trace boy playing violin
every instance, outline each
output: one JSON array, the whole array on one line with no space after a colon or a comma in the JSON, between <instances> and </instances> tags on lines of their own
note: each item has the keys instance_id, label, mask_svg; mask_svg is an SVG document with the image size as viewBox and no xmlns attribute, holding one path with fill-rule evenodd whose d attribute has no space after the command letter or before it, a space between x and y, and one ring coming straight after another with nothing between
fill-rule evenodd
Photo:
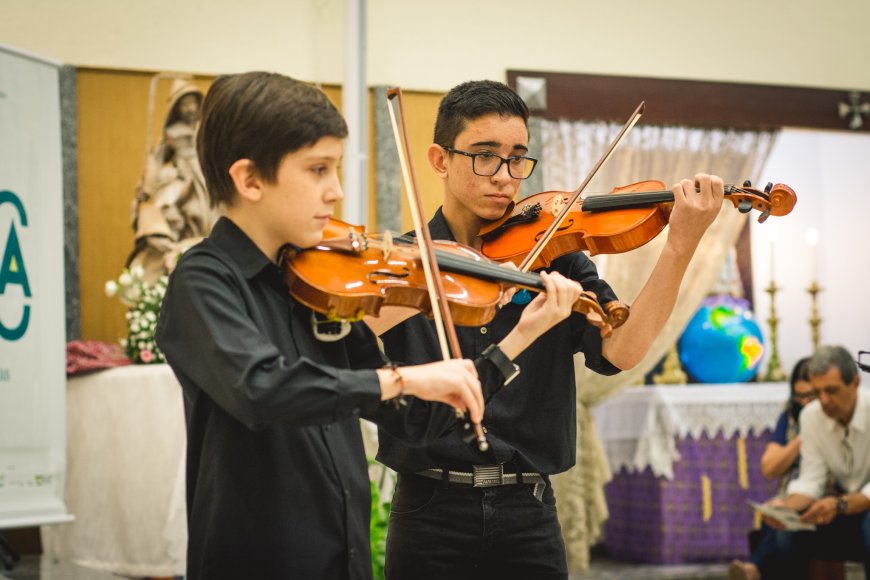
<instances>
[{"instance_id":1,"label":"boy playing violin","mask_svg":"<svg viewBox=\"0 0 870 580\"><path fill-rule=\"evenodd\" d=\"M724 191L721 178L700 174L673 186L675 197L667 243L647 283L633 305L628 321L605 339L582 315L574 314L541 337L517 359L522 372L487 401L484 423L491 449L485 453L464 444L454 433L425 447L411 447L381 429L378 459L399 473L389 525L386 569L388 578L567 578L567 564L549 476L569 469L575 462L576 427L574 353L584 352L586 366L603 375L634 367L644 356L673 309L681 281L701 237L721 209ZM485 223L502 217L537 163L529 155L528 110L521 98L501 82L467 82L452 89L440 104L428 161L444 183L444 203L429 223L433 239L451 239L480 249L479 231ZM431 360L436 337L429 321L416 315L381 335L388 357L415 365ZM475 356L503 337L528 308L514 299L487 326L457 328L462 353ZM617 298L609 285L598 277L595 266L583 252L558 257L548 269L580 283L584 289L594 291L602 305Z\"/></svg>"},{"instance_id":2,"label":"boy playing violin","mask_svg":"<svg viewBox=\"0 0 870 580\"><path fill-rule=\"evenodd\" d=\"M417 444L429 442L456 424L453 406L480 422L484 407L481 381L492 390L504 382L498 367L488 359L450 361L397 368L387 367L372 332L362 323L351 324L347 335L323 342L314 330L315 314L290 295L277 261L284 247L308 248L322 241L323 231L343 195L338 174L346 128L344 120L322 92L294 79L270 73L248 73L218 78L205 99L197 146L212 205L226 207L208 238L184 254L170 279L156 337L183 389L187 430L188 579L371 578L369 541L370 489L358 418L369 418L399 440ZM502 343L515 354L567 314L580 291L579 285L554 275L546 280L547 294ZM386 404L390 399L404 396L405 405Z\"/></svg>"}]
</instances>

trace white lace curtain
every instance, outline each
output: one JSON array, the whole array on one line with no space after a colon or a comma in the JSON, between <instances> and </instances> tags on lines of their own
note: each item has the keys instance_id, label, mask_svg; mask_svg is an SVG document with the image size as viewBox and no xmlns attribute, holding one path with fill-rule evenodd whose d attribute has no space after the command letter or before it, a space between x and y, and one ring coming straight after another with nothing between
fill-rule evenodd
<instances>
[{"instance_id":1,"label":"white lace curtain","mask_svg":"<svg viewBox=\"0 0 870 580\"><path fill-rule=\"evenodd\" d=\"M675 310L645 359L636 368L612 377L601 376L586 370L581 354L576 361L578 438L576 467L553 479L558 498L560 518L571 571L587 569L589 547L600 538L601 525L608 515L602 486L612 477L588 409L645 376L676 341L686 324L716 280L722 263L738 237L746 218L727 202L717 219L704 236L685 276ZM670 186L678 180L703 172L722 176L726 183L742 184L747 178L755 183L773 145L776 133L772 131L743 131L678 127L636 126L587 188L586 193L605 193L614 187L648 179L658 179ZM619 130L620 125L600 122L550 121L541 121L542 161L544 190L572 191L577 187ZM666 230L646 246L625 254L594 257L601 276L608 281L622 301L632 304L656 262L666 239Z\"/></svg>"}]
</instances>

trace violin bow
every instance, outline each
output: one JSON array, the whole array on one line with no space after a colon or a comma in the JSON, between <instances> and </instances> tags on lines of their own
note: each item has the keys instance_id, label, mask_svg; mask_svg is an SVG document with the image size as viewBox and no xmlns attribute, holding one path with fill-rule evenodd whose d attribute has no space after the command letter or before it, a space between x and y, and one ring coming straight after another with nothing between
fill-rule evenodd
<instances>
[{"instance_id":1,"label":"violin bow","mask_svg":"<svg viewBox=\"0 0 870 580\"><path fill-rule=\"evenodd\" d=\"M645 109L645 100L641 102L623 126L606 151L596 163L545 232L519 266L520 271L527 272L545 247L561 226L574 204L578 200L598 171L611 156L620 143L641 117Z\"/></svg>"},{"instance_id":2,"label":"violin bow","mask_svg":"<svg viewBox=\"0 0 870 580\"><path fill-rule=\"evenodd\" d=\"M416 183L416 177L411 159L408 135L405 121L401 88L395 87L387 90L388 109L402 171L405 188L412 216L432 310L443 358L448 361L452 357L462 358L460 346L447 300L433 246L428 224L422 212L422 202ZM479 449L483 451L488 450L489 446L480 423L473 423ZM400 133L392 102L395 97L400 116L402 120Z\"/></svg>"}]
</instances>

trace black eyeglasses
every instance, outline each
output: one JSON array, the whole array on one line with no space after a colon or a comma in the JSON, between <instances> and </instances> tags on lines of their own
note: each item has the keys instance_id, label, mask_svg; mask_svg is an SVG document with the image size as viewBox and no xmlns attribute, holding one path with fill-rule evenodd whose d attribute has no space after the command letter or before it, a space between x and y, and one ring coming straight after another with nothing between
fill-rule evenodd
<instances>
[{"instance_id":1,"label":"black eyeglasses","mask_svg":"<svg viewBox=\"0 0 870 580\"><path fill-rule=\"evenodd\" d=\"M858 358L857 365L862 371L870 373L870 361L867 360L870 359L870 356L864 357L865 361L861 361L862 355L870 355L870 351L858 351Z\"/></svg>"},{"instance_id":2,"label":"black eyeglasses","mask_svg":"<svg viewBox=\"0 0 870 580\"><path fill-rule=\"evenodd\" d=\"M817 395L812 391L804 393L795 392L793 396L792 395L793 400L797 402L802 401L806 401L808 402L816 399Z\"/></svg>"},{"instance_id":3,"label":"black eyeglasses","mask_svg":"<svg viewBox=\"0 0 870 580\"><path fill-rule=\"evenodd\" d=\"M513 156L505 158L490 152L482 152L474 153L461 150L450 147L442 146L446 151L463 155L472 158L472 170L476 175L489 177L495 175L500 169L503 163L507 163L508 171L509 175L515 179L527 179L532 173L538 161L539 160L530 157L522 156Z\"/></svg>"}]
</instances>

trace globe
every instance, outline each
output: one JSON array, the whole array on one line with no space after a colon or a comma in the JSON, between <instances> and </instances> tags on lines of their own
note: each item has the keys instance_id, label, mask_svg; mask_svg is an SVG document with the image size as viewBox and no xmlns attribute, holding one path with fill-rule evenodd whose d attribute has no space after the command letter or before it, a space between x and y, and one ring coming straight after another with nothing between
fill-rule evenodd
<instances>
[{"instance_id":1,"label":"globe","mask_svg":"<svg viewBox=\"0 0 870 580\"><path fill-rule=\"evenodd\" d=\"M757 374L764 352L763 337L746 300L728 295L708 296L689 322L678 342L679 357L684 368L698 383L732 383L750 381Z\"/></svg>"}]
</instances>

